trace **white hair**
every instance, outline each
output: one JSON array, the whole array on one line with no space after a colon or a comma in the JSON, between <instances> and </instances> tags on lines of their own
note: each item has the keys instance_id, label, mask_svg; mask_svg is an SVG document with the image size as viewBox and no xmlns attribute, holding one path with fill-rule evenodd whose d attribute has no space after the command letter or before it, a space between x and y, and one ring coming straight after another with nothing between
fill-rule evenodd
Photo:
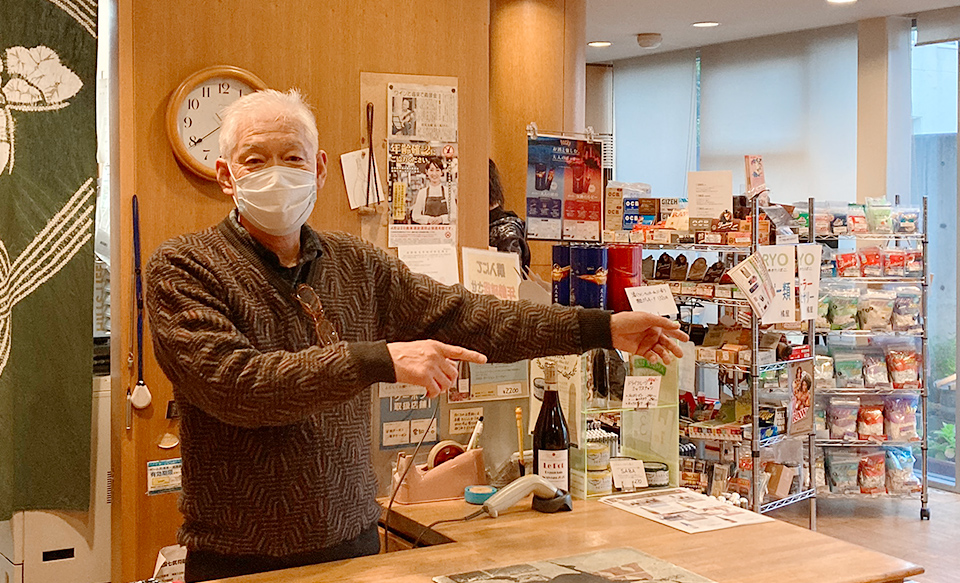
<instances>
[{"instance_id":1,"label":"white hair","mask_svg":"<svg viewBox=\"0 0 960 583\"><path fill-rule=\"evenodd\" d=\"M281 123L292 123L299 126L304 138L315 153L319 150L319 136L315 117L298 89L293 88L286 92L269 89L254 92L240 98L228 106L221 112L222 120L219 143L221 157L229 161L238 145L242 128L254 118L267 112L276 113L276 120Z\"/></svg>"}]
</instances>

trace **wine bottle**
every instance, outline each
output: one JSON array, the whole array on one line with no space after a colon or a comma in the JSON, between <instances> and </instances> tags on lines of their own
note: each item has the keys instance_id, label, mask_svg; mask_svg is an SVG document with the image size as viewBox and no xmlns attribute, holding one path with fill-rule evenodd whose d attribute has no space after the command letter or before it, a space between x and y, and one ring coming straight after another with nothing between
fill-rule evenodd
<instances>
[{"instance_id":1,"label":"wine bottle","mask_svg":"<svg viewBox=\"0 0 960 583\"><path fill-rule=\"evenodd\" d=\"M553 362L545 362L543 366L544 378L544 391L542 404L533 434L534 468L535 472L555 486L567 492L570 490L569 453L569 436L567 424L563 415L559 399L555 366Z\"/></svg>"}]
</instances>

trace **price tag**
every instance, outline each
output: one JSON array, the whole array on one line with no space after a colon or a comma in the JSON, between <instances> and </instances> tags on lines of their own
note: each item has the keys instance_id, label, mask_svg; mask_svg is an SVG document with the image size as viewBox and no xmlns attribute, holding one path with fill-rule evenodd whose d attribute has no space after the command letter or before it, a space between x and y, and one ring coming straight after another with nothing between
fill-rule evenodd
<instances>
[{"instance_id":1,"label":"price tag","mask_svg":"<svg viewBox=\"0 0 960 583\"><path fill-rule=\"evenodd\" d=\"M625 291L633 311L644 311L663 316L678 315L678 308L671 292L668 284L654 285L626 288Z\"/></svg>"},{"instance_id":2,"label":"price tag","mask_svg":"<svg viewBox=\"0 0 960 583\"><path fill-rule=\"evenodd\" d=\"M643 461L641 460L619 459L611 459L610 464L614 486L624 491L633 491L638 488L643 488L648 486Z\"/></svg>"},{"instance_id":3,"label":"price tag","mask_svg":"<svg viewBox=\"0 0 960 583\"><path fill-rule=\"evenodd\" d=\"M654 375L655 376L627 376L625 379L624 390L622 402L624 408L628 408L639 409L652 407L657 405L659 401L659 395L662 377Z\"/></svg>"},{"instance_id":4,"label":"price tag","mask_svg":"<svg viewBox=\"0 0 960 583\"><path fill-rule=\"evenodd\" d=\"M500 397L519 397L523 395L522 384L520 383L509 383L507 384L501 384L497 386L497 395Z\"/></svg>"}]
</instances>

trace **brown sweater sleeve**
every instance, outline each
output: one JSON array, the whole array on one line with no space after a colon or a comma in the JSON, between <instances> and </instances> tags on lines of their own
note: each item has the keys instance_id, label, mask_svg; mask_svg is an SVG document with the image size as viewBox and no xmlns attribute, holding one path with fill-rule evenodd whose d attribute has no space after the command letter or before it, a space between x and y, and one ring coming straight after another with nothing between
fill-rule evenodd
<instances>
[{"instance_id":1,"label":"brown sweater sleeve","mask_svg":"<svg viewBox=\"0 0 960 583\"><path fill-rule=\"evenodd\" d=\"M384 342L342 343L324 348L313 346L300 351L258 350L227 316L237 308L228 306L223 297L237 290L224 289L225 284L194 255L172 244L161 246L148 263L145 275L147 310L155 355L162 369L177 389L178 397L226 423L243 427L279 426L297 422L331 405L345 401L373 382L391 380L392 371L376 364L390 358ZM256 305L244 306L255 311Z\"/></svg>"},{"instance_id":2,"label":"brown sweater sleeve","mask_svg":"<svg viewBox=\"0 0 960 583\"><path fill-rule=\"evenodd\" d=\"M402 262L371 247L379 257L378 264L382 266L377 275L376 284L387 316L383 318L387 341L406 341L428 338L473 349L485 354L490 362L510 362L533 357L560 354L578 354L593 348L612 348L609 312L553 305L546 306L526 301L502 301L492 296L473 294L461 285L445 286L426 276L411 272Z\"/></svg>"}]
</instances>

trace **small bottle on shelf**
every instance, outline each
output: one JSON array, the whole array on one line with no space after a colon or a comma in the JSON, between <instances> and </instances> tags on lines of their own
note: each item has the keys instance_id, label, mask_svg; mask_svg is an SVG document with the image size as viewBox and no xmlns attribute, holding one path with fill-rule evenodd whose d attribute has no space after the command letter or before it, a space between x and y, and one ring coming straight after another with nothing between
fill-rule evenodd
<instances>
[{"instance_id":1,"label":"small bottle on shelf","mask_svg":"<svg viewBox=\"0 0 960 583\"><path fill-rule=\"evenodd\" d=\"M543 366L544 376L544 387L543 400L533 435L534 465L535 472L558 488L570 492L569 439L568 428L561 407L559 399L555 366L553 362L545 362Z\"/></svg>"}]
</instances>

